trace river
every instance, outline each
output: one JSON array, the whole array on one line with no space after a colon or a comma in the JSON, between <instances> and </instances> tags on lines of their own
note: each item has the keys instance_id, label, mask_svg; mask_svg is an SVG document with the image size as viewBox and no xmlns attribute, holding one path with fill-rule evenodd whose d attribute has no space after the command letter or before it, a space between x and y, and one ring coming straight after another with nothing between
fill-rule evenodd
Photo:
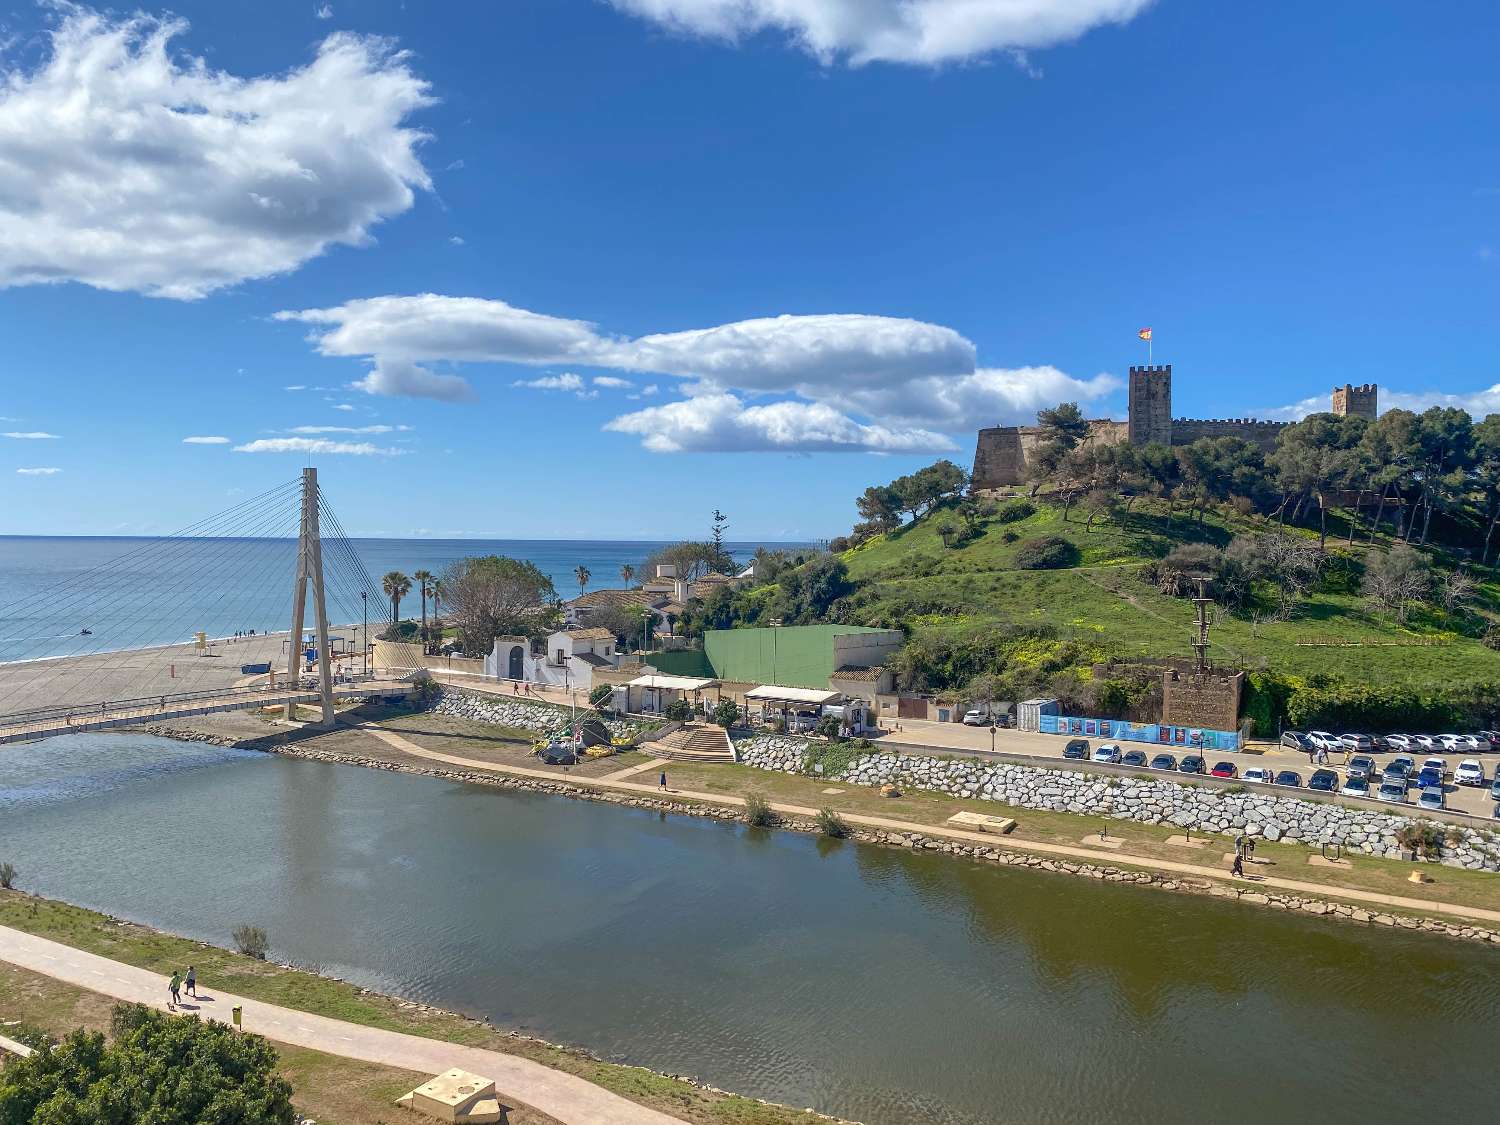
<instances>
[{"instance_id":1,"label":"river","mask_svg":"<svg viewBox=\"0 0 1500 1125\"><path fill-rule=\"evenodd\" d=\"M1265 1122L1318 1116L1322 1122L1493 1121L1493 1056L1500 1039L1500 960L1493 951L1453 941L1061 876L563 799L131 735L79 735L0 751L0 859L16 864L24 888L223 945L242 921L267 928L275 955L375 988L730 1089L881 1125L912 1122Z\"/></svg>"}]
</instances>

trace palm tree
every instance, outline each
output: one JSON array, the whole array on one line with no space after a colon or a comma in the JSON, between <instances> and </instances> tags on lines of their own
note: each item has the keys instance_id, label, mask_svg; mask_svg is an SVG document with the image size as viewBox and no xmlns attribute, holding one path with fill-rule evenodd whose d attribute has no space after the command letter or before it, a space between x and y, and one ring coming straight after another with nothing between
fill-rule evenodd
<instances>
[{"instance_id":1,"label":"palm tree","mask_svg":"<svg viewBox=\"0 0 1500 1125\"><path fill-rule=\"evenodd\" d=\"M635 568L629 564L621 565L620 572L621 577L626 588L630 588L635 572Z\"/></svg>"},{"instance_id":2,"label":"palm tree","mask_svg":"<svg viewBox=\"0 0 1500 1125\"><path fill-rule=\"evenodd\" d=\"M431 590L430 585L434 578L430 572L424 569L413 571L412 579L417 583L421 599L421 636L424 647L428 641L427 612L427 603Z\"/></svg>"},{"instance_id":3,"label":"palm tree","mask_svg":"<svg viewBox=\"0 0 1500 1125\"><path fill-rule=\"evenodd\" d=\"M384 592L391 600L392 624L393 629L399 624L399 608L401 599L410 591L412 584L411 579L400 571L391 571L384 575L382 581L382 588Z\"/></svg>"},{"instance_id":4,"label":"palm tree","mask_svg":"<svg viewBox=\"0 0 1500 1125\"><path fill-rule=\"evenodd\" d=\"M584 592L591 577L591 573L586 566L580 564L575 570L575 577L578 583L581 597Z\"/></svg>"}]
</instances>

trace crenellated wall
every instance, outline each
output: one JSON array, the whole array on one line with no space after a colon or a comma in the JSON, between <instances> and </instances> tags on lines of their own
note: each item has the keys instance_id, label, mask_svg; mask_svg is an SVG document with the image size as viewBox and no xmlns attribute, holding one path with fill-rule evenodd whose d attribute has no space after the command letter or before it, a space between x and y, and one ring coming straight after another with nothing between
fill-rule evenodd
<instances>
[{"instance_id":1,"label":"crenellated wall","mask_svg":"<svg viewBox=\"0 0 1500 1125\"><path fill-rule=\"evenodd\" d=\"M1172 423L1172 445L1186 445L1203 438L1236 437L1255 443L1268 452L1274 448L1278 435L1291 423L1274 421L1247 419L1174 419Z\"/></svg>"}]
</instances>

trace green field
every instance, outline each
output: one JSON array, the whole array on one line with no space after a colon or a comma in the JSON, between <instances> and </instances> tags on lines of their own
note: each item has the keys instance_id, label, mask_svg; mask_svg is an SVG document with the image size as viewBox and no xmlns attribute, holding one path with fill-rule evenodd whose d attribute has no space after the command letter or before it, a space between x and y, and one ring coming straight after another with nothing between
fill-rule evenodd
<instances>
[{"instance_id":1,"label":"green field","mask_svg":"<svg viewBox=\"0 0 1500 1125\"><path fill-rule=\"evenodd\" d=\"M1190 600L1163 595L1143 579L1141 569L1182 541L1226 545L1235 535L1269 531L1263 519L1207 514L1201 526L1180 512L1170 519L1164 504L1142 500L1131 514L1086 529L1086 515L1076 507L1065 521L1060 507L1038 501L1035 515L1010 524L986 520L973 540L949 547L938 534L938 514L871 540L843 554L851 576L862 584L851 619L868 625L907 620L918 631L986 621L1012 625L1045 623L1104 658L1190 656L1193 609ZM1437 611L1414 614L1404 626L1368 609L1355 583L1330 579L1304 599L1288 621L1263 621L1265 614L1216 612L1211 655L1218 663L1302 676L1323 672L1350 681L1423 685L1500 681L1500 654L1483 646L1472 621L1467 626ZM1076 545L1078 565L1062 570L1030 571L1015 569L1015 554L1022 541L1055 535ZM1492 580L1481 584L1476 609L1481 618L1500 612L1500 590ZM1357 570L1365 545L1350 548L1331 536L1327 546ZM1331 518L1329 530L1348 528ZM1328 640L1357 643L1330 647Z\"/></svg>"}]
</instances>

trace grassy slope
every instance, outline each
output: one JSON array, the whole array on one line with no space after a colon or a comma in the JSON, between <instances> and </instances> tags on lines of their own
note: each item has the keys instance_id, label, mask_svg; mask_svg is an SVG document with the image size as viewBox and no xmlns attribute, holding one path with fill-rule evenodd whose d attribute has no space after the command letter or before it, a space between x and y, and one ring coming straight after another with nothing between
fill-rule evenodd
<instances>
[{"instance_id":1,"label":"grassy slope","mask_svg":"<svg viewBox=\"0 0 1500 1125\"><path fill-rule=\"evenodd\" d=\"M1086 532L1084 515L1076 508L1065 522L1060 508L1039 503L1036 515L1009 525L988 521L977 538L959 547L945 548L931 518L868 542L844 555L853 577L876 586L874 609L911 599L964 603L968 612L946 611L915 618L919 627L941 627L971 620L1046 621L1114 656L1188 656L1193 611L1190 601L1160 595L1140 578L1140 567L1185 539L1224 545L1236 534L1265 530L1261 520L1208 515L1201 527L1179 515L1169 522L1164 506L1142 503L1121 523L1097 523ZM1367 611L1357 594L1318 593L1308 599L1290 621L1259 623L1221 611L1212 634L1218 661L1300 674L1323 670L1356 680L1438 683L1460 680L1500 680L1500 654L1448 629L1436 617L1414 618L1404 627ZM1072 541L1081 551L1080 565L1069 570L1030 572L1012 568L1017 544L1002 541L1007 529L1024 539L1053 534ZM1310 647L1296 642L1331 637L1360 641L1367 647ZM1483 586L1481 608L1492 612L1500 603L1500 588ZM1440 641L1431 647L1377 645L1419 637ZM1329 550L1343 546L1330 536Z\"/></svg>"}]
</instances>

